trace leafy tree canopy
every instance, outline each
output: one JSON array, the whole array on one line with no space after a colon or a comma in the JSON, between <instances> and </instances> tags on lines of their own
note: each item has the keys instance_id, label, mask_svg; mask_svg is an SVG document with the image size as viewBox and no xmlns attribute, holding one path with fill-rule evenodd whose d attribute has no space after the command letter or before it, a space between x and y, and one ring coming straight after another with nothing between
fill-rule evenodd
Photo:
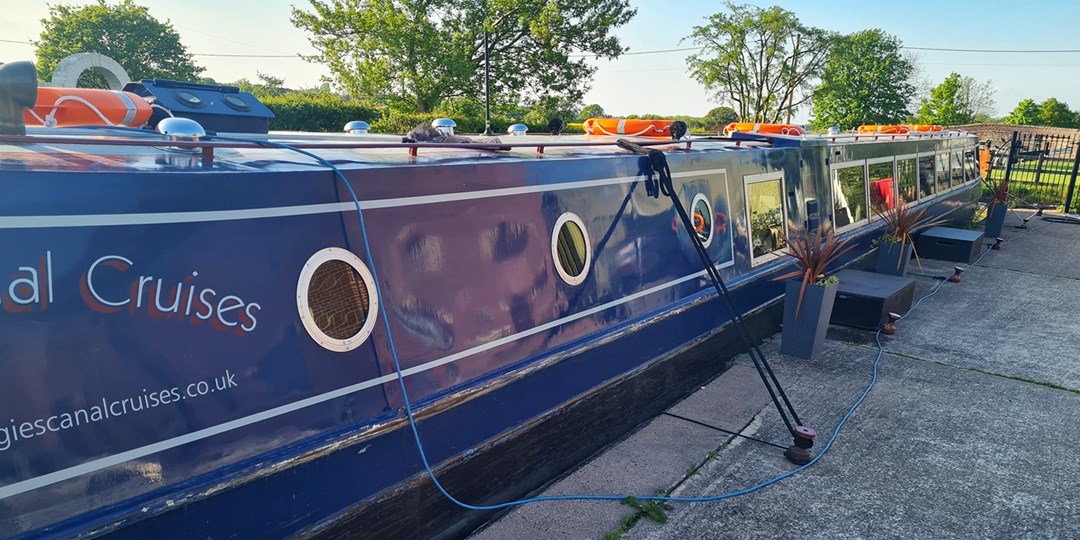
<instances>
[{"instance_id":1,"label":"leafy tree canopy","mask_svg":"<svg viewBox=\"0 0 1080 540\"><path fill-rule=\"evenodd\" d=\"M744 121L769 122L790 121L793 112L809 98L811 85L823 67L832 38L826 31L803 25L792 12L774 6L766 9L726 2L727 11L714 14L708 18L707 24L695 27L688 39L704 49L687 59L692 76L712 92L716 101L733 107Z\"/></svg>"},{"instance_id":2,"label":"leafy tree canopy","mask_svg":"<svg viewBox=\"0 0 1080 540\"><path fill-rule=\"evenodd\" d=\"M493 102L509 104L553 98L577 104L587 90L595 69L583 55L615 59L625 50L612 30L628 22L636 12L623 0L310 0L312 11L293 8L292 22L307 33L318 53L307 59L328 66L334 82L351 95L403 111L430 112L447 99L466 98L481 102L484 90L484 30L489 32L487 51L491 66L491 91Z\"/></svg>"},{"instance_id":3,"label":"leafy tree canopy","mask_svg":"<svg viewBox=\"0 0 1080 540\"><path fill-rule=\"evenodd\" d=\"M242 91L250 92L260 99L271 96L280 96L293 91L284 87L284 79L256 71L259 82L253 82L245 78L229 83L228 85L237 87Z\"/></svg>"},{"instance_id":4,"label":"leafy tree canopy","mask_svg":"<svg viewBox=\"0 0 1080 540\"><path fill-rule=\"evenodd\" d=\"M917 115L918 122L928 124L955 125L972 123L977 114L989 115L993 111L994 105L992 82L979 83L970 77L962 77L956 73L951 73L942 83L932 89L929 98L922 100Z\"/></svg>"},{"instance_id":5,"label":"leafy tree canopy","mask_svg":"<svg viewBox=\"0 0 1080 540\"><path fill-rule=\"evenodd\" d=\"M719 106L708 111L702 120L708 127L717 127L721 128L738 119L738 114L733 108L726 106Z\"/></svg>"},{"instance_id":6,"label":"leafy tree canopy","mask_svg":"<svg viewBox=\"0 0 1080 540\"><path fill-rule=\"evenodd\" d=\"M1049 98L1040 104L1031 99L1022 100L1002 121L1007 124L1020 125L1041 125L1059 127L1075 127L1080 126L1076 112L1070 110L1067 104L1059 101L1055 98Z\"/></svg>"},{"instance_id":7,"label":"leafy tree canopy","mask_svg":"<svg viewBox=\"0 0 1080 540\"><path fill-rule=\"evenodd\" d=\"M1073 127L1075 124L1075 115L1069 108L1067 104L1059 101L1055 98L1051 97L1046 100L1039 105L1039 124L1044 125L1058 127Z\"/></svg>"},{"instance_id":8,"label":"leafy tree canopy","mask_svg":"<svg viewBox=\"0 0 1080 540\"><path fill-rule=\"evenodd\" d=\"M97 3L84 6L49 5L49 18L41 20L43 28L39 40L35 42L38 74L42 81L49 80L60 61L71 54L86 52L94 52L106 55L117 61L134 80L146 78L164 78L195 82L204 69L196 65L169 21L161 22L151 16L146 7L137 5L131 0L125 0L114 6L107 5L104 0ZM85 83L105 87L104 78L89 71L80 80L80 85Z\"/></svg>"},{"instance_id":9,"label":"leafy tree canopy","mask_svg":"<svg viewBox=\"0 0 1080 540\"><path fill-rule=\"evenodd\" d=\"M603 118L607 116L604 109L598 104L590 104L582 108L578 116L583 120L591 118Z\"/></svg>"},{"instance_id":10,"label":"leafy tree canopy","mask_svg":"<svg viewBox=\"0 0 1080 540\"><path fill-rule=\"evenodd\" d=\"M1036 125L1039 121L1039 115L1040 111L1038 106L1033 99L1025 99L1018 103L1016 108L1005 117L1003 121L1005 124L1022 125Z\"/></svg>"},{"instance_id":11,"label":"leafy tree canopy","mask_svg":"<svg viewBox=\"0 0 1080 540\"><path fill-rule=\"evenodd\" d=\"M896 124L910 115L906 105L915 90L912 80L916 70L914 64L902 55L900 40L876 28L859 32L837 39L830 52L821 76L821 83L813 94L812 105L813 124L819 128L834 126L848 128L863 124Z\"/></svg>"}]
</instances>

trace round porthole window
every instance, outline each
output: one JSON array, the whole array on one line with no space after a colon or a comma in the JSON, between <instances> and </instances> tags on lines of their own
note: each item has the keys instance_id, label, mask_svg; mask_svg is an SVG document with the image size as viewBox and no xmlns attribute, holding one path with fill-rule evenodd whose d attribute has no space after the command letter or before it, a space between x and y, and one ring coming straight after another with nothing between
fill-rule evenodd
<instances>
[{"instance_id":1,"label":"round porthole window","mask_svg":"<svg viewBox=\"0 0 1080 540\"><path fill-rule=\"evenodd\" d=\"M372 274L363 262L349 251L339 248L326 248L314 254L303 267L298 280L296 300L301 321L311 337L323 347L333 351L343 352L352 350L364 342L373 330L377 317L378 303Z\"/></svg>"},{"instance_id":2,"label":"round porthole window","mask_svg":"<svg viewBox=\"0 0 1080 540\"><path fill-rule=\"evenodd\" d=\"M251 107L242 97L230 94L227 94L222 97L222 101L230 108L243 112L250 111Z\"/></svg>"},{"instance_id":3,"label":"round porthole window","mask_svg":"<svg viewBox=\"0 0 1080 540\"><path fill-rule=\"evenodd\" d=\"M184 90L179 90L174 92L173 96L180 102L185 105L192 108L202 108L204 104L201 98L197 95L191 92Z\"/></svg>"},{"instance_id":4,"label":"round porthole window","mask_svg":"<svg viewBox=\"0 0 1080 540\"><path fill-rule=\"evenodd\" d=\"M714 235L714 214L707 198L704 194L698 193L693 199L692 204L691 221L694 227L695 233L705 248L709 246Z\"/></svg>"},{"instance_id":5,"label":"round porthole window","mask_svg":"<svg viewBox=\"0 0 1080 540\"><path fill-rule=\"evenodd\" d=\"M552 238L552 253L556 263L555 267L562 279L570 285L577 285L582 283L587 276L591 261L591 248L588 235L583 221L575 214L568 212L561 215L556 221Z\"/></svg>"}]
</instances>

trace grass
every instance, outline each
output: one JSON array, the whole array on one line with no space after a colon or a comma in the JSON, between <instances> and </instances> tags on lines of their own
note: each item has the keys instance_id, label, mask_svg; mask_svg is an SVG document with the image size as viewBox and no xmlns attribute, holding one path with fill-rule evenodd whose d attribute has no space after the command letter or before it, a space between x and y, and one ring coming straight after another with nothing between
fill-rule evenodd
<instances>
[{"instance_id":1,"label":"grass","mask_svg":"<svg viewBox=\"0 0 1080 540\"><path fill-rule=\"evenodd\" d=\"M1071 176L1073 164L1071 160L1046 159L1043 163L1041 175L1036 173L1037 167L1037 161L1027 161L1014 166L1010 175L1010 193L1015 197L1010 206L1026 203L1044 206L1063 206ZM990 171L990 181L1002 179L1005 173L1005 168L996 168ZM983 192L984 197L990 194L984 185ZM1035 182L1037 175L1040 182Z\"/></svg>"},{"instance_id":2,"label":"grass","mask_svg":"<svg viewBox=\"0 0 1080 540\"><path fill-rule=\"evenodd\" d=\"M634 507L636 511L628 515L622 520L617 528L607 533L603 536L603 540L619 540L643 518L647 518L661 524L666 523L668 517L666 512L663 507L664 503L661 501L653 501L643 502L632 496L628 496L622 503ZM667 496L666 491L660 490L655 494L662 497Z\"/></svg>"},{"instance_id":3,"label":"grass","mask_svg":"<svg viewBox=\"0 0 1080 540\"><path fill-rule=\"evenodd\" d=\"M619 540L628 532L644 517L661 524L666 523L668 517L664 507L666 502L660 501L643 502L635 497L629 496L622 503L633 507L637 510L625 516L617 527L603 536L603 540ZM676 488L688 479L698 473L705 464L713 460L727 447L729 443L723 443L717 448L707 454L705 460L701 463L694 463L689 467L685 476L676 483ZM667 492L660 490L656 496L667 497Z\"/></svg>"}]
</instances>

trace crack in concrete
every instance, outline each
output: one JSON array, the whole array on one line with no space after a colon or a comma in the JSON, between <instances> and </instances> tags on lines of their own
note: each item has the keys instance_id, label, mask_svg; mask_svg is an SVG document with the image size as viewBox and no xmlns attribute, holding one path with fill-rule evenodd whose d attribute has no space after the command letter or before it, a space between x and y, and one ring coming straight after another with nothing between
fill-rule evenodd
<instances>
[{"instance_id":1,"label":"crack in concrete","mask_svg":"<svg viewBox=\"0 0 1080 540\"><path fill-rule=\"evenodd\" d=\"M1018 375L1011 375L982 369L975 367L961 366L942 361L924 358L914 355L897 351L892 351L885 349L884 354L890 356L934 364L960 370L1022 382L1034 385L1077 394L1080 394L1080 389L1073 388L1046 381L1042 381ZM870 351L877 353L877 348L871 346L860 344L849 344L853 347Z\"/></svg>"}]
</instances>

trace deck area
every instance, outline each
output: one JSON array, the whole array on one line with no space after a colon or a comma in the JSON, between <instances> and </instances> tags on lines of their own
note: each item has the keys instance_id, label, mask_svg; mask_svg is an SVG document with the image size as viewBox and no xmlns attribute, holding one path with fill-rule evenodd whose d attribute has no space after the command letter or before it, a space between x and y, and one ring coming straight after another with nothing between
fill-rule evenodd
<instances>
[{"instance_id":1,"label":"deck area","mask_svg":"<svg viewBox=\"0 0 1080 540\"><path fill-rule=\"evenodd\" d=\"M537 503L515 509L473 536L477 539L527 538L574 539L798 538L1080 538L1080 461L1075 458L1080 426L1080 225L1031 220L1029 230L1020 230L1018 214L1009 213L1002 250L990 252L964 273L961 283L947 283L899 322L896 336L884 336L878 383L847 423L830 451L812 468L753 493L716 503L665 503L666 524L656 523L626 504L586 501ZM544 494L653 494L660 490L682 497L710 496L743 489L794 468L770 442L786 447L791 441L745 354L725 374L548 488ZM833 326L822 357L809 362L778 354L779 335L767 340L764 350L806 424L819 430L818 451L870 381L877 351L873 333ZM953 263L923 259L921 269L913 264L917 301L952 273ZM756 440L733 436L713 428L737 431Z\"/></svg>"}]
</instances>

